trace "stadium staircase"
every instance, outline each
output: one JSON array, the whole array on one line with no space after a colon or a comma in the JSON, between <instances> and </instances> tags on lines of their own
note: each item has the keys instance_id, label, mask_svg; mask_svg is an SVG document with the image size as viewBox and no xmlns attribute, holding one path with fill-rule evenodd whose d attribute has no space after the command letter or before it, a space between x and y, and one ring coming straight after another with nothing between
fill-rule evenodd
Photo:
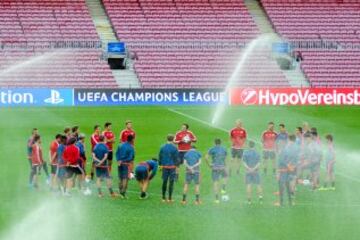
<instances>
[{"instance_id":1,"label":"stadium staircase","mask_svg":"<svg viewBox=\"0 0 360 240\"><path fill-rule=\"evenodd\" d=\"M106 15L105 11L102 6L101 2L98 0L86 0L86 3L88 7L89 11L90 14L92 18L98 34L102 42L103 46L103 48L106 48L107 43L110 42L118 41L118 40L112 28L111 24Z\"/></svg>"},{"instance_id":2,"label":"stadium staircase","mask_svg":"<svg viewBox=\"0 0 360 240\"><path fill-rule=\"evenodd\" d=\"M104 52L106 52L107 44L109 42L115 42L119 41L118 37L117 37L110 21L102 4L101 0L86 0L87 5L91 16L93 20L97 32L102 42ZM128 59L126 63L127 67L125 70L112 70L112 73L117 83L120 88L140 88L140 83L134 71L133 67L133 63L131 59Z\"/></svg>"},{"instance_id":3,"label":"stadium staircase","mask_svg":"<svg viewBox=\"0 0 360 240\"><path fill-rule=\"evenodd\" d=\"M274 42L277 42L281 40L280 36L274 29L266 13L259 2L260 1L254 0L244 0L245 5L250 13L254 21L262 34L274 34ZM296 67L290 70L283 70L283 74L284 74L292 87L306 87L310 86L309 82L302 71L300 67Z\"/></svg>"}]
</instances>

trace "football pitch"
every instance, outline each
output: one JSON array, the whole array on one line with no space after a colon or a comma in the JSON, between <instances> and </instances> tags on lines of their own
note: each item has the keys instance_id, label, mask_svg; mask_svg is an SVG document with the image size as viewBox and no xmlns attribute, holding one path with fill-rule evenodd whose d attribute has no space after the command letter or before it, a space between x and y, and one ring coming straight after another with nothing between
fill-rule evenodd
<instances>
[{"instance_id":1,"label":"football pitch","mask_svg":"<svg viewBox=\"0 0 360 240\"><path fill-rule=\"evenodd\" d=\"M313 239L359 239L360 213L360 156L359 147L360 125L360 107L227 107L216 128L210 124L214 111L214 107L204 106L151 106L128 107L31 108L0 108L0 142L1 148L0 187L0 239L56 239L96 240L129 239L284 239L298 240ZM309 187L298 186L295 207L276 208L272 204L278 199L273 193L278 190L275 177L270 174L261 177L264 190L264 202L261 206L255 199L251 206L247 206L243 169L240 175L232 175L228 185L229 202L213 203L211 172L203 161L201 169L202 176L201 191L202 205L196 206L191 203L194 199L193 190L188 193L189 204L184 207L180 203L184 177L183 168L178 182L175 186L175 204L160 203L161 186L161 171L152 182L149 189L150 198L146 200L138 199L138 185L134 179L129 183L129 200L113 199L108 196L99 200L96 194L85 196L75 192L70 199L51 193L45 183L44 172L41 176L39 192L28 188L29 165L26 156L26 143L32 128L37 127L42 137L44 155L47 159L50 141L67 126L79 125L81 132L86 134L87 155L90 159L90 136L95 124L103 125L107 121L113 122L113 129L117 139L126 119L131 119L136 133L136 162L147 160L153 157L157 157L160 146L165 143L167 134L178 132L182 123L187 122L198 139L197 147L203 155L212 146L214 138L220 138L230 147L227 130L232 129L237 118L241 118L250 138L259 141L261 133L265 130L268 122L285 123L289 132L294 132L295 127L301 126L303 121L307 121L313 127L317 127L322 140L326 133L334 134L337 162L335 167L336 179L336 191L311 191ZM117 174L113 169L114 187L117 191ZM324 180L324 169L320 179Z\"/></svg>"}]
</instances>

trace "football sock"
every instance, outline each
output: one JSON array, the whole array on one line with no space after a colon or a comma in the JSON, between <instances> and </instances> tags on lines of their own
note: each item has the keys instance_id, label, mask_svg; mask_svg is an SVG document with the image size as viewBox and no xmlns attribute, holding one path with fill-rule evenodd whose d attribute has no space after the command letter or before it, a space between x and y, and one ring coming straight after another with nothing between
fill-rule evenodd
<instances>
[{"instance_id":1,"label":"football sock","mask_svg":"<svg viewBox=\"0 0 360 240\"><path fill-rule=\"evenodd\" d=\"M216 194L215 197L216 200L219 200L219 194Z\"/></svg>"},{"instance_id":2,"label":"football sock","mask_svg":"<svg viewBox=\"0 0 360 240\"><path fill-rule=\"evenodd\" d=\"M95 179L94 178L94 172L91 172L91 180Z\"/></svg>"},{"instance_id":3,"label":"football sock","mask_svg":"<svg viewBox=\"0 0 360 240\"><path fill-rule=\"evenodd\" d=\"M196 194L196 201L199 202L200 198L200 194Z\"/></svg>"},{"instance_id":4,"label":"football sock","mask_svg":"<svg viewBox=\"0 0 360 240\"><path fill-rule=\"evenodd\" d=\"M183 200L185 203L186 199L186 194L183 194Z\"/></svg>"},{"instance_id":5,"label":"football sock","mask_svg":"<svg viewBox=\"0 0 360 240\"><path fill-rule=\"evenodd\" d=\"M283 206L283 200L284 188L283 184L284 185L283 183L279 181L279 201L281 206Z\"/></svg>"},{"instance_id":6,"label":"football sock","mask_svg":"<svg viewBox=\"0 0 360 240\"><path fill-rule=\"evenodd\" d=\"M226 184L223 184L222 186L222 190L226 191Z\"/></svg>"},{"instance_id":7,"label":"football sock","mask_svg":"<svg viewBox=\"0 0 360 240\"><path fill-rule=\"evenodd\" d=\"M119 193L122 193L123 192L122 183L123 182L119 182Z\"/></svg>"},{"instance_id":8,"label":"football sock","mask_svg":"<svg viewBox=\"0 0 360 240\"><path fill-rule=\"evenodd\" d=\"M292 204L292 196L290 188L289 183L287 183L286 187L288 198L288 200L291 207Z\"/></svg>"},{"instance_id":9,"label":"football sock","mask_svg":"<svg viewBox=\"0 0 360 240\"><path fill-rule=\"evenodd\" d=\"M49 177L49 173L47 164L45 161L43 164L43 168L45 173L47 177Z\"/></svg>"},{"instance_id":10,"label":"football sock","mask_svg":"<svg viewBox=\"0 0 360 240\"><path fill-rule=\"evenodd\" d=\"M114 193L112 188L109 188L110 195L111 194L113 194Z\"/></svg>"},{"instance_id":11,"label":"football sock","mask_svg":"<svg viewBox=\"0 0 360 240\"><path fill-rule=\"evenodd\" d=\"M98 188L98 194L102 194L101 188Z\"/></svg>"},{"instance_id":12,"label":"football sock","mask_svg":"<svg viewBox=\"0 0 360 240\"><path fill-rule=\"evenodd\" d=\"M29 184L32 184L33 182L33 178L35 174L35 172L33 171L30 172L29 180Z\"/></svg>"},{"instance_id":13,"label":"football sock","mask_svg":"<svg viewBox=\"0 0 360 240\"><path fill-rule=\"evenodd\" d=\"M335 182L334 180L331 184L332 187L335 187Z\"/></svg>"}]
</instances>

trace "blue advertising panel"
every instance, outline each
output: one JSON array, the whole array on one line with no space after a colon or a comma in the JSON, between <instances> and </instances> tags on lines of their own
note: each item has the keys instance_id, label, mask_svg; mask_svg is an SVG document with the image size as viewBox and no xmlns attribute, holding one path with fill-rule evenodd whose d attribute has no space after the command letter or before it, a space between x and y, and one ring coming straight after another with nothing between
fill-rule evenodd
<instances>
[{"instance_id":1,"label":"blue advertising panel","mask_svg":"<svg viewBox=\"0 0 360 240\"><path fill-rule=\"evenodd\" d=\"M126 51L126 47L124 42L109 42L108 45L108 53L121 54L125 54Z\"/></svg>"},{"instance_id":2,"label":"blue advertising panel","mask_svg":"<svg viewBox=\"0 0 360 240\"><path fill-rule=\"evenodd\" d=\"M273 43L272 45L272 49L273 53L276 53L285 54L290 52L290 44L285 42L280 42L276 43Z\"/></svg>"},{"instance_id":3,"label":"blue advertising panel","mask_svg":"<svg viewBox=\"0 0 360 240\"><path fill-rule=\"evenodd\" d=\"M214 89L188 89L184 90L180 89L75 89L74 94L74 104L77 106L90 106L113 105L208 105L220 103L229 103L224 90Z\"/></svg>"},{"instance_id":4,"label":"blue advertising panel","mask_svg":"<svg viewBox=\"0 0 360 240\"><path fill-rule=\"evenodd\" d=\"M32 88L0 88L0 107L5 107L10 106L8 107L19 106L73 106L73 89L64 89Z\"/></svg>"}]
</instances>

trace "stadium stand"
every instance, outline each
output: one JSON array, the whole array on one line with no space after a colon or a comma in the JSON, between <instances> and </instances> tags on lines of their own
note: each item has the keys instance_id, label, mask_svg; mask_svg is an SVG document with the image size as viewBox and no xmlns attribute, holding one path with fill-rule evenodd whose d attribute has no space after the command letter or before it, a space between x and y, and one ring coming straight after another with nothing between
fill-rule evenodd
<instances>
[{"instance_id":1,"label":"stadium stand","mask_svg":"<svg viewBox=\"0 0 360 240\"><path fill-rule=\"evenodd\" d=\"M104 7L119 38L127 43L131 52L137 53L134 68L143 88L223 88L235 69L244 46L261 33L243 2L238 0L103 0ZM84 0L2 0L0 4L0 87L55 87L110 88L118 86L107 63L101 58L100 40ZM360 51L355 49L360 46L360 2L356 0L317 0L313 1L295 0L261 0L262 5L276 31L286 40L292 43L331 43L334 49L303 47L296 45L302 56L301 68L312 87L360 87L360 73L359 69ZM237 78L235 85L239 86L286 87L290 85L288 81L271 56L258 52L254 52Z\"/></svg>"},{"instance_id":2,"label":"stadium stand","mask_svg":"<svg viewBox=\"0 0 360 240\"><path fill-rule=\"evenodd\" d=\"M85 4L84 0L76 0L72 1L66 0L36 0L32 1L16 0L2 0L0 3L0 28L1 30L0 41L5 44L10 43L25 43L30 46L43 45L42 43L48 44L49 42L70 41L77 41L82 40L97 41L99 40L94 26Z\"/></svg>"},{"instance_id":3,"label":"stadium stand","mask_svg":"<svg viewBox=\"0 0 360 240\"><path fill-rule=\"evenodd\" d=\"M288 0L262 0L262 4L272 23L277 32L281 34L283 38L293 41L301 40L310 41L322 41L344 43L360 43L360 2L356 0L322 0L310 1Z\"/></svg>"},{"instance_id":4,"label":"stadium stand","mask_svg":"<svg viewBox=\"0 0 360 240\"><path fill-rule=\"evenodd\" d=\"M303 50L302 53L304 59L302 63L302 67L305 74L310 81L313 87L360 87L360 51L333 51L325 50L321 51Z\"/></svg>"},{"instance_id":5,"label":"stadium stand","mask_svg":"<svg viewBox=\"0 0 360 240\"><path fill-rule=\"evenodd\" d=\"M119 39L126 42L132 51L136 52L138 60L135 64L135 70L144 88L174 87L178 88L185 87L225 87L227 81L236 67L240 54L240 48L260 34L258 29L243 2L236 0L212 0L208 1L200 0L157 0L153 1L143 0L103 0L104 6L117 33ZM264 65L263 71L258 71L249 63L253 70L243 75L236 84L244 86L289 86L288 81L272 60L267 60L259 53L259 58L255 59L258 65ZM156 47L148 43L153 43Z\"/></svg>"},{"instance_id":6,"label":"stadium stand","mask_svg":"<svg viewBox=\"0 0 360 240\"><path fill-rule=\"evenodd\" d=\"M104 0L107 12L119 36L124 42L143 41L188 41L192 42L196 40L201 41L222 41L247 42L258 34L258 30L247 11L244 5L241 1L207 1L197 0L193 1L187 0L157 0L153 1L139 0L122 0L118 1Z\"/></svg>"},{"instance_id":7,"label":"stadium stand","mask_svg":"<svg viewBox=\"0 0 360 240\"><path fill-rule=\"evenodd\" d=\"M92 49L72 49L70 50L55 50L43 52L38 50L36 51L31 50L25 51L12 50L0 51L0 87L67 87L90 88L105 88L118 87L107 64L102 60L98 60L102 50Z\"/></svg>"},{"instance_id":8,"label":"stadium stand","mask_svg":"<svg viewBox=\"0 0 360 240\"><path fill-rule=\"evenodd\" d=\"M106 62L100 59L101 53L99 49L100 42L91 18L84 0L35 0L31 1L17 0L1 0L0 6L0 87L7 87L113 87L117 85ZM58 47L65 47L69 49L62 50Z\"/></svg>"},{"instance_id":9,"label":"stadium stand","mask_svg":"<svg viewBox=\"0 0 360 240\"><path fill-rule=\"evenodd\" d=\"M242 51L231 49L225 50L199 49L190 51L186 49L181 50L177 49L173 50L160 51L157 49L151 49L146 51L144 50L139 53L139 59L136 64L136 70L141 81L144 87L155 88L167 88L171 87L182 88L186 87L195 88L208 87L219 88L223 88L235 69ZM273 86L287 86L289 84L282 74L275 62L270 60L262 53L254 53L248 60L237 77L242 86L263 86L269 84Z\"/></svg>"},{"instance_id":10,"label":"stadium stand","mask_svg":"<svg viewBox=\"0 0 360 240\"><path fill-rule=\"evenodd\" d=\"M301 67L308 79L312 87L356 87L360 86L360 73L359 69L360 51L351 49L360 47L360 2L356 0L321 0L311 1L289 0L262 0L262 4L274 27L279 34L285 39L294 43L302 41L309 43L331 43L335 46L337 50L333 50L324 48L320 49L312 49L304 48L299 45L297 50L301 52L303 59Z\"/></svg>"}]
</instances>

